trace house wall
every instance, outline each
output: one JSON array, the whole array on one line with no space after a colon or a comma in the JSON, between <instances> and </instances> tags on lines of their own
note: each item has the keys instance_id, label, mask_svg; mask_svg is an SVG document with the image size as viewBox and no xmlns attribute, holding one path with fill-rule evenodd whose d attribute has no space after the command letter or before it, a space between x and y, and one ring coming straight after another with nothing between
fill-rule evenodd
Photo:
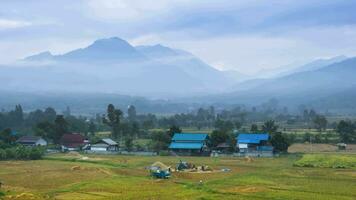
<instances>
[{"instance_id":1,"label":"house wall","mask_svg":"<svg viewBox=\"0 0 356 200\"><path fill-rule=\"evenodd\" d=\"M107 151L107 148L103 147L91 147L90 150L93 151Z\"/></svg>"},{"instance_id":2,"label":"house wall","mask_svg":"<svg viewBox=\"0 0 356 200\"><path fill-rule=\"evenodd\" d=\"M36 146L47 146L47 141L44 140L44 139L40 139L36 142Z\"/></svg>"}]
</instances>

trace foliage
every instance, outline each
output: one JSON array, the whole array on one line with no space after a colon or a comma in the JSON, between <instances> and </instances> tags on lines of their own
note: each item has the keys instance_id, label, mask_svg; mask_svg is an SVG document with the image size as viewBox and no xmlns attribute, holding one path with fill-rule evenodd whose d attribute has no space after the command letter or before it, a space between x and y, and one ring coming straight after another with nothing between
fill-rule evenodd
<instances>
[{"instance_id":1,"label":"foliage","mask_svg":"<svg viewBox=\"0 0 356 200\"><path fill-rule=\"evenodd\" d=\"M258 127L256 124L252 124L250 130L252 133L256 133L259 132Z\"/></svg>"},{"instance_id":2,"label":"foliage","mask_svg":"<svg viewBox=\"0 0 356 200\"><path fill-rule=\"evenodd\" d=\"M126 139L125 137L125 146L127 150L128 151L132 151L134 144L133 143L133 139L131 137L127 137Z\"/></svg>"},{"instance_id":3,"label":"foliage","mask_svg":"<svg viewBox=\"0 0 356 200\"><path fill-rule=\"evenodd\" d=\"M265 122L262 126L262 131L266 133L272 134L276 132L278 130L278 126L276 125L274 120L269 120Z\"/></svg>"},{"instance_id":4,"label":"foliage","mask_svg":"<svg viewBox=\"0 0 356 200\"><path fill-rule=\"evenodd\" d=\"M152 142L150 146L154 151L159 152L159 151L168 149L168 146L171 140L170 135L164 132L153 132L151 135Z\"/></svg>"},{"instance_id":5,"label":"foliage","mask_svg":"<svg viewBox=\"0 0 356 200\"><path fill-rule=\"evenodd\" d=\"M327 120L325 117L326 116L320 115L316 115L313 120L313 124L314 123L317 130L319 130L320 133L321 131L326 129L328 121Z\"/></svg>"},{"instance_id":6,"label":"foliage","mask_svg":"<svg viewBox=\"0 0 356 200\"><path fill-rule=\"evenodd\" d=\"M286 135L281 133L282 132L278 132L273 134L272 133L271 142L272 146L273 146L275 151L280 152L287 152L288 148L290 145L291 144L287 136Z\"/></svg>"},{"instance_id":7,"label":"foliage","mask_svg":"<svg viewBox=\"0 0 356 200\"><path fill-rule=\"evenodd\" d=\"M173 125L169 128L168 133L168 135L172 138L175 133L181 133L182 131L182 130L179 126L175 125Z\"/></svg>"},{"instance_id":8,"label":"foliage","mask_svg":"<svg viewBox=\"0 0 356 200\"><path fill-rule=\"evenodd\" d=\"M120 109L116 109L113 104L109 104L107 108L107 112L106 117L103 118L103 123L106 124L111 127L112 131L112 137L116 138L116 139L120 136L120 121L123 114L121 110Z\"/></svg>"},{"instance_id":9,"label":"foliage","mask_svg":"<svg viewBox=\"0 0 356 200\"><path fill-rule=\"evenodd\" d=\"M351 155L337 155L317 154L306 154L299 160L294 163L295 166L304 167L312 167L331 168L352 168L356 167L356 157Z\"/></svg>"},{"instance_id":10,"label":"foliage","mask_svg":"<svg viewBox=\"0 0 356 200\"><path fill-rule=\"evenodd\" d=\"M19 146L4 149L0 149L0 160L14 160L12 159L19 160L34 160L41 159L45 152L45 150L41 147L26 147L21 145Z\"/></svg>"},{"instance_id":11,"label":"foliage","mask_svg":"<svg viewBox=\"0 0 356 200\"><path fill-rule=\"evenodd\" d=\"M57 116L54 122L54 133L51 137L51 138L55 144L58 144L61 137L65 134L69 132L68 124L66 120L65 120L63 115L57 115Z\"/></svg>"},{"instance_id":12,"label":"foliage","mask_svg":"<svg viewBox=\"0 0 356 200\"><path fill-rule=\"evenodd\" d=\"M336 129L339 134L339 135L341 142L349 143L353 143L356 142L356 136L355 125L350 121L341 120L337 126L337 128Z\"/></svg>"}]
</instances>

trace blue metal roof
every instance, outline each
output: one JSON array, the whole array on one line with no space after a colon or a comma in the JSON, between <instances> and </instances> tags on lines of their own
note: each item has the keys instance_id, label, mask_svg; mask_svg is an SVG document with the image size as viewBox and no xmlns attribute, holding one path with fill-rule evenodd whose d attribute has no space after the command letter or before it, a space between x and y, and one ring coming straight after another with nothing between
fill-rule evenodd
<instances>
[{"instance_id":1,"label":"blue metal roof","mask_svg":"<svg viewBox=\"0 0 356 200\"><path fill-rule=\"evenodd\" d=\"M249 134L241 133L243 134L239 134L237 138L236 138L238 143L241 144L241 143L258 144L262 141L267 141L269 138L269 134L264 133L262 134Z\"/></svg>"},{"instance_id":2,"label":"blue metal roof","mask_svg":"<svg viewBox=\"0 0 356 200\"><path fill-rule=\"evenodd\" d=\"M207 139L208 134L202 133L175 133L172 139L172 141L205 141L203 140Z\"/></svg>"},{"instance_id":3,"label":"blue metal roof","mask_svg":"<svg viewBox=\"0 0 356 200\"><path fill-rule=\"evenodd\" d=\"M203 147L203 143L201 142L189 143L185 143L181 142L183 143L172 142L169 147L171 149L201 149Z\"/></svg>"}]
</instances>

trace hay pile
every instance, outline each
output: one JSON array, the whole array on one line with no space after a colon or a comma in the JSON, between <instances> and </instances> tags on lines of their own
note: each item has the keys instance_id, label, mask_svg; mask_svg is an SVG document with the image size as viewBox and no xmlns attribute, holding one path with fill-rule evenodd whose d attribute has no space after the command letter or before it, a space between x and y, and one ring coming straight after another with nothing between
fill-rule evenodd
<instances>
[{"instance_id":1,"label":"hay pile","mask_svg":"<svg viewBox=\"0 0 356 200\"><path fill-rule=\"evenodd\" d=\"M169 168L171 167L166 165L161 162L158 161L154 163L149 167L154 168L154 167L158 168L162 170L166 170L171 169Z\"/></svg>"}]
</instances>

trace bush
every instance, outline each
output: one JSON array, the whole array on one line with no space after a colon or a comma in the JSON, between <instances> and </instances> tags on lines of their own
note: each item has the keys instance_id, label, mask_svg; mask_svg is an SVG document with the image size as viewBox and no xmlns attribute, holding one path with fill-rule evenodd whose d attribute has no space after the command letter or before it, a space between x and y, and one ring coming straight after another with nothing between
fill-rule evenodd
<instances>
[{"instance_id":1,"label":"bush","mask_svg":"<svg viewBox=\"0 0 356 200\"><path fill-rule=\"evenodd\" d=\"M0 149L0 160L8 160L12 159L21 160L32 160L41 159L45 152L43 148L41 147L30 147L18 146L16 147L9 148L2 150L4 149Z\"/></svg>"}]
</instances>

